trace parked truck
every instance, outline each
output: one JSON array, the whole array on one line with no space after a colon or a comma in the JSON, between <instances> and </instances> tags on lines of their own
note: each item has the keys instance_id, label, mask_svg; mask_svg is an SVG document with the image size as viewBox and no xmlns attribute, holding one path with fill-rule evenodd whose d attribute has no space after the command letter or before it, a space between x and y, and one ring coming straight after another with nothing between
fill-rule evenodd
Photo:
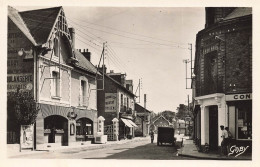
<instances>
[{"instance_id":1,"label":"parked truck","mask_svg":"<svg viewBox=\"0 0 260 167\"><path fill-rule=\"evenodd\" d=\"M173 145L174 147L176 140L174 137L174 128L172 127L158 127L157 143L158 146L164 144L168 143L169 144Z\"/></svg>"}]
</instances>

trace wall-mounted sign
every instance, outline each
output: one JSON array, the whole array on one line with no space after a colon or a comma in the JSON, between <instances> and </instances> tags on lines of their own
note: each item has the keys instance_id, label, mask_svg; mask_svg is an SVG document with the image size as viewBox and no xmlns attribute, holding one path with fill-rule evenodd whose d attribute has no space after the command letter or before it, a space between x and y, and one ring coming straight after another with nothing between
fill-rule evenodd
<instances>
[{"instance_id":1,"label":"wall-mounted sign","mask_svg":"<svg viewBox=\"0 0 260 167\"><path fill-rule=\"evenodd\" d=\"M238 94L226 95L226 101L231 101L246 100L252 100L252 93L249 93L245 94Z\"/></svg>"},{"instance_id":2,"label":"wall-mounted sign","mask_svg":"<svg viewBox=\"0 0 260 167\"><path fill-rule=\"evenodd\" d=\"M20 143L21 149L25 148L29 148L33 149L33 125L21 125L20 138Z\"/></svg>"},{"instance_id":3,"label":"wall-mounted sign","mask_svg":"<svg viewBox=\"0 0 260 167\"><path fill-rule=\"evenodd\" d=\"M117 102L117 93L105 93L105 112L116 112L117 108L116 109L117 104L116 106Z\"/></svg>"},{"instance_id":4,"label":"wall-mounted sign","mask_svg":"<svg viewBox=\"0 0 260 167\"><path fill-rule=\"evenodd\" d=\"M27 91L31 92L33 88L33 76L32 74L28 74L24 73L26 74L8 74L7 77L7 91L10 92L15 92L17 91L17 87L20 91L23 91L21 92Z\"/></svg>"}]
</instances>

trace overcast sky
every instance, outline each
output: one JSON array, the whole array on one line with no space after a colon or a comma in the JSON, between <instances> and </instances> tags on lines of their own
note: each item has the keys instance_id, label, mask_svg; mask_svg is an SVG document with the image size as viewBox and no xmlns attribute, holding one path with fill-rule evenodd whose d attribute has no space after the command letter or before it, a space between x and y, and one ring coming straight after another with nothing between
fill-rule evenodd
<instances>
[{"instance_id":1,"label":"overcast sky","mask_svg":"<svg viewBox=\"0 0 260 167\"><path fill-rule=\"evenodd\" d=\"M196 34L204 28L205 20L205 8L174 8L170 7L166 8L158 8L144 7L140 8L128 7L123 8L119 7L64 7L65 13L69 26L73 26L76 31L76 48L81 49L89 49L92 53L91 62L97 66L102 50L102 42L107 42L106 50L105 63L109 71L119 72L127 74L127 79L134 79L134 94L138 85L138 81L142 78L141 100L141 105L143 105L143 94L147 94L147 109L157 112L168 110L175 111L179 104L187 104L188 100L187 96L190 95L191 102L191 90L186 90L185 71L185 66L184 59L190 59L190 52L188 43L192 43L193 57L194 60ZM18 7L14 7L20 11L25 10L35 9L38 7ZM190 64L188 64L188 79L190 76ZM190 80L188 80L188 87L190 87Z\"/></svg>"}]
</instances>

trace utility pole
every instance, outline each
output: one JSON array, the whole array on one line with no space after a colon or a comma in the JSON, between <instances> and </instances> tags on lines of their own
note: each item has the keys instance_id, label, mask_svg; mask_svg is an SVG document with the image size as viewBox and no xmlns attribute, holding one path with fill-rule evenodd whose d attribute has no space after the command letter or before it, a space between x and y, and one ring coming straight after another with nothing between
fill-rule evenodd
<instances>
[{"instance_id":1,"label":"utility pole","mask_svg":"<svg viewBox=\"0 0 260 167\"><path fill-rule=\"evenodd\" d=\"M146 98L146 94L144 94L144 107L146 110L146 102L147 102Z\"/></svg>"},{"instance_id":2,"label":"utility pole","mask_svg":"<svg viewBox=\"0 0 260 167\"><path fill-rule=\"evenodd\" d=\"M137 97L138 98L139 98L138 102L135 103L140 103L140 97L141 99L140 95L140 91L142 84L141 79L139 79L139 81L135 94L135 96L138 90L139 94Z\"/></svg>"},{"instance_id":3,"label":"utility pole","mask_svg":"<svg viewBox=\"0 0 260 167\"><path fill-rule=\"evenodd\" d=\"M190 43L189 42L190 48L187 48L191 51L190 54L191 57L189 61L189 59L185 59L182 61L186 64L185 69L186 67L186 89L191 89L192 89L192 85L190 88L188 88L187 84L187 80L190 79L192 80L192 72L193 74L192 70L193 72L192 64L192 60L193 62L192 57L192 44ZM190 78L188 78L187 74L187 63L191 63L190 72Z\"/></svg>"}]
</instances>

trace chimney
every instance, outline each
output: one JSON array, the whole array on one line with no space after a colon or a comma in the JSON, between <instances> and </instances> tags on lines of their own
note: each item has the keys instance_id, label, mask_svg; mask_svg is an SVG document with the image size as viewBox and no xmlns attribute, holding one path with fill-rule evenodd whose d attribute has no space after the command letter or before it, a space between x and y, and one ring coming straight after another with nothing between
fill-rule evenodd
<instances>
[{"instance_id":1,"label":"chimney","mask_svg":"<svg viewBox=\"0 0 260 167\"><path fill-rule=\"evenodd\" d=\"M85 48L83 52L81 52L88 61L91 61L91 52L88 52L88 49L85 50Z\"/></svg>"},{"instance_id":2,"label":"chimney","mask_svg":"<svg viewBox=\"0 0 260 167\"><path fill-rule=\"evenodd\" d=\"M103 66L104 66L104 73L106 74L107 67L105 65L102 65L102 67L98 67L98 70L101 72L103 72Z\"/></svg>"},{"instance_id":3,"label":"chimney","mask_svg":"<svg viewBox=\"0 0 260 167\"><path fill-rule=\"evenodd\" d=\"M75 48L75 29L71 27L70 29L69 27L70 36L71 34L72 46L73 51Z\"/></svg>"}]
</instances>

